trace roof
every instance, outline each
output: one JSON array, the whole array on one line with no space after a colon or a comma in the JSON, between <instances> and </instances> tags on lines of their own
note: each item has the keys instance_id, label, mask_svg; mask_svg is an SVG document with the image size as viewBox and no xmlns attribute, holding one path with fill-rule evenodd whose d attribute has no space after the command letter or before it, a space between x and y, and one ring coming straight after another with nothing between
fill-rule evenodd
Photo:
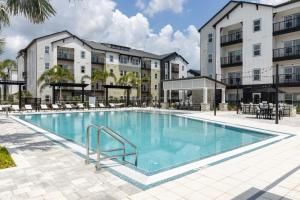
<instances>
[{"instance_id":1,"label":"roof","mask_svg":"<svg viewBox=\"0 0 300 200\"><path fill-rule=\"evenodd\" d=\"M69 87L86 87L90 84L80 83L68 83L63 82L59 83L51 83L48 85L53 86Z\"/></svg>"},{"instance_id":2,"label":"roof","mask_svg":"<svg viewBox=\"0 0 300 200\"><path fill-rule=\"evenodd\" d=\"M3 84L8 85L24 85L27 83L24 81L20 81L6 80L0 80L0 84L1 84L5 85Z\"/></svg>"},{"instance_id":3,"label":"roof","mask_svg":"<svg viewBox=\"0 0 300 200\"><path fill-rule=\"evenodd\" d=\"M121 85L101 85L105 88L112 89L131 89L132 87L133 86Z\"/></svg>"},{"instance_id":4,"label":"roof","mask_svg":"<svg viewBox=\"0 0 300 200\"><path fill-rule=\"evenodd\" d=\"M190 63L182 56L176 52L171 52L173 53L164 54L159 56L159 59L162 60L169 59L169 60L174 58L175 57L179 57L183 60L188 64Z\"/></svg>"},{"instance_id":5,"label":"roof","mask_svg":"<svg viewBox=\"0 0 300 200\"><path fill-rule=\"evenodd\" d=\"M194 75L195 76L201 76L201 72L202 71L198 70L189 69L188 72L189 73Z\"/></svg>"},{"instance_id":6,"label":"roof","mask_svg":"<svg viewBox=\"0 0 300 200\"><path fill-rule=\"evenodd\" d=\"M280 4L274 5L259 3L247 1L241 1L231 0L222 8L210 19L203 25L202 25L198 31L199 32L210 22L217 16L228 6L232 3L235 3L236 5L222 16L213 26L215 26L221 21L229 14L239 6L237 5L246 4L251 4L256 5L269 7L276 8L290 4L295 3L300 1L292 1L286 0L288 1Z\"/></svg>"}]
</instances>

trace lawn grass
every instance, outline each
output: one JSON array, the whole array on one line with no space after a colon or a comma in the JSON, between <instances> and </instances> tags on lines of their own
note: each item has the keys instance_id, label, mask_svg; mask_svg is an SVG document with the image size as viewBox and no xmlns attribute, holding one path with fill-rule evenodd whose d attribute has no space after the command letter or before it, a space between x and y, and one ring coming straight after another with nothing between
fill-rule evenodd
<instances>
[{"instance_id":1,"label":"lawn grass","mask_svg":"<svg viewBox=\"0 0 300 200\"><path fill-rule=\"evenodd\" d=\"M9 153L6 148L0 146L0 169L2 169L16 166L15 163L11 157Z\"/></svg>"}]
</instances>

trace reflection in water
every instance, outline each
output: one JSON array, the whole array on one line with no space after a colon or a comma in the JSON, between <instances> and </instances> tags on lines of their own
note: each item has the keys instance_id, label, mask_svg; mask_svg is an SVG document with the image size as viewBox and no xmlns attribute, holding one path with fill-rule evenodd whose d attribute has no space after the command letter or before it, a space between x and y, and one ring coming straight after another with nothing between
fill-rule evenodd
<instances>
[{"instance_id":1,"label":"reflection in water","mask_svg":"<svg viewBox=\"0 0 300 200\"><path fill-rule=\"evenodd\" d=\"M145 112L121 111L123 112L100 112L63 114L48 114L24 116L19 116L27 121L73 141L79 144L85 145L85 135L87 126L90 124L104 125L112 129L136 145L139 151L138 164L138 168L147 172L151 172L176 166L236 148L242 146L263 140L271 136L257 132L210 123L189 119L168 114L151 113ZM101 135L101 149L109 149L121 146L107 135ZM96 148L96 134L93 134L92 147ZM131 147L127 147L129 152ZM129 160L134 158L126 158Z\"/></svg>"}]
</instances>

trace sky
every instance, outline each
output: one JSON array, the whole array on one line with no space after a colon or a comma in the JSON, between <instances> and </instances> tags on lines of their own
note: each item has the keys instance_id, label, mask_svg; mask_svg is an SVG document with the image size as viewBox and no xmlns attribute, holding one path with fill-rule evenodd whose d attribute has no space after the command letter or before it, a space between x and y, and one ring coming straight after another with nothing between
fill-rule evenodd
<instances>
[{"instance_id":1,"label":"sky","mask_svg":"<svg viewBox=\"0 0 300 200\"><path fill-rule=\"evenodd\" d=\"M200 37L198 29L229 1L227 0L50 0L56 11L56 15L47 20L42 24L32 24L22 16L19 16L11 18L11 26L3 28L0 33L0 38L5 38L6 42L5 52L0 57L0 59L15 59L19 50L23 48L34 38L59 31L66 30L84 39L100 42L107 42L126 46L151 52L157 54L163 54L176 51L189 61L189 68L194 69L200 69ZM252 0L260 3L275 4L281 3L287 0Z\"/></svg>"}]
</instances>

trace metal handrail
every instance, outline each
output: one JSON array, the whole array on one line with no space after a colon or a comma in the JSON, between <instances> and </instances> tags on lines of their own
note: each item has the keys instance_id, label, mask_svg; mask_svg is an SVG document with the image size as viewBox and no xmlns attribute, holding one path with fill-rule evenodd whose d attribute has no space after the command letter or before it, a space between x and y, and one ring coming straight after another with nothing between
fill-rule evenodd
<instances>
[{"instance_id":1,"label":"metal handrail","mask_svg":"<svg viewBox=\"0 0 300 200\"><path fill-rule=\"evenodd\" d=\"M126 162L125 160L125 156L131 155L135 155L135 160L134 165L137 166L137 159L138 153L137 148L134 144L111 129L107 127L103 126L99 126L94 124L90 124L87 128L86 135L86 153L87 157L85 162L88 164L90 163L90 159L89 156L91 155L90 150L90 129L92 128L96 128L97 130L97 143L96 152L97 156L96 167L97 170L101 169L100 164L100 157L101 151L105 158L112 158L123 157L123 161ZM118 142L122 145L122 148L119 148L102 151L100 149L100 145L101 131L102 131L109 135ZM126 153L125 143L129 144L129 145L135 149L135 153ZM110 156L103 154L106 152L120 151L123 150L123 154Z\"/></svg>"}]
</instances>

